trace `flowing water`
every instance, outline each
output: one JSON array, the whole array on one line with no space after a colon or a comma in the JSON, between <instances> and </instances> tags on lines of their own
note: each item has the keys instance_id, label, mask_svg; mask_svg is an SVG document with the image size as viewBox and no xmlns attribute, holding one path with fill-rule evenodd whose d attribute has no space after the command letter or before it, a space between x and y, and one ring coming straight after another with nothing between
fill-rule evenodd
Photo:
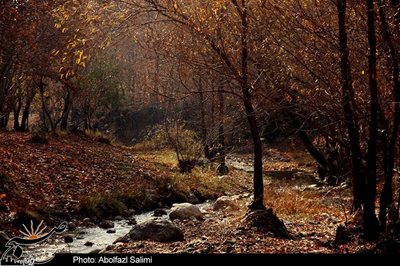
<instances>
[{"instance_id":1,"label":"flowing water","mask_svg":"<svg viewBox=\"0 0 400 266\"><path fill-rule=\"evenodd\" d=\"M54 237L44 243L28 248L24 248L26 253L33 256L38 261L44 261L50 258L57 253L82 253L86 254L92 252L103 250L110 245L111 245L119 238L124 236L129 233L133 226L128 224L128 220L124 220L120 221L114 221L114 228L116 233L111 234L107 233L107 230L98 227L86 228L78 228L74 231L66 234L73 236L73 242L68 244L64 243L63 237ZM153 211L133 216L138 224L150 220L154 218ZM202 212L208 212L212 205L212 202L206 202L197 205ZM169 214L157 218L165 219L169 219L170 209L164 209ZM84 245L88 242L94 243L91 246Z\"/></svg>"}]
</instances>

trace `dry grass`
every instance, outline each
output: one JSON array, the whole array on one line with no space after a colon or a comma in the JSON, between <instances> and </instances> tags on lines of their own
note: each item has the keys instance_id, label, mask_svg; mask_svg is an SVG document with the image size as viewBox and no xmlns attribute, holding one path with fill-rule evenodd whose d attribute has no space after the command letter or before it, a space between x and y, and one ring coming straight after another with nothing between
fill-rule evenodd
<instances>
[{"instance_id":1,"label":"dry grass","mask_svg":"<svg viewBox=\"0 0 400 266\"><path fill-rule=\"evenodd\" d=\"M116 141L110 136L100 131L96 130L85 130L84 132L86 136L100 143L109 144L111 144Z\"/></svg>"},{"instance_id":2,"label":"dry grass","mask_svg":"<svg viewBox=\"0 0 400 266\"><path fill-rule=\"evenodd\" d=\"M336 202L326 200L322 192L317 190L306 190L302 191L293 189L291 185L280 182L277 182L265 187L265 202L266 206L271 207L280 217L300 219L304 218L311 219L317 215L323 213L325 213L339 217L344 214Z\"/></svg>"},{"instance_id":3,"label":"dry grass","mask_svg":"<svg viewBox=\"0 0 400 266\"><path fill-rule=\"evenodd\" d=\"M170 150L166 149L154 152L144 152L136 153L136 158L140 160L143 164L147 165L151 168L153 172L157 173L158 178L164 182L166 182L173 187L175 191L189 192L193 190L197 190L203 195L209 198L215 198L223 195L232 193L234 191L240 191L242 187L241 183L243 180L237 176L241 174L237 171L232 171L230 178L220 179L216 173L216 165L210 164L195 167L192 173L181 173L177 167L178 163L174 152Z\"/></svg>"}]
</instances>

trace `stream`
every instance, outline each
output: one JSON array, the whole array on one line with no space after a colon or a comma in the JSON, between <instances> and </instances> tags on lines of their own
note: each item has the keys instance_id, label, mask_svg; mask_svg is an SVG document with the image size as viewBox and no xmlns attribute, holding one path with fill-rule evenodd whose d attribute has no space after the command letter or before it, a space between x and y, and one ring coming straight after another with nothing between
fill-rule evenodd
<instances>
[{"instance_id":1,"label":"stream","mask_svg":"<svg viewBox=\"0 0 400 266\"><path fill-rule=\"evenodd\" d=\"M99 252L104 250L118 239L128 234L134 225L128 225L128 220L123 220L119 221L113 221L114 225L115 233L107 233L107 230L97 226L93 227L78 227L73 231L67 232L62 235L53 237L42 244L31 247L24 248L24 252L34 257L38 261L44 261L50 258L57 253L76 253L87 254L93 252ZM264 172L267 180L284 180L292 183L294 188L302 190L308 188L315 188L320 182L314 174L295 169L291 170L269 171ZM229 166L248 173L253 171L251 160L228 157L226 162ZM137 222L137 224L153 219L153 211L132 216ZM209 201L197 205L204 214L208 213L212 207L213 202ZM66 244L63 235L69 235L73 237L73 242ZM158 218L169 220L170 209L164 209L168 214ZM89 242L94 244L90 246L84 244Z\"/></svg>"},{"instance_id":2,"label":"stream","mask_svg":"<svg viewBox=\"0 0 400 266\"><path fill-rule=\"evenodd\" d=\"M95 252L103 250L114 243L118 239L126 235L132 229L133 225L128 225L128 220L122 220L120 221L114 221L114 228L116 233L109 234L106 229L103 229L97 226L92 228L79 227L72 232L65 233L62 235L69 235L73 236L73 242L68 244L64 242L64 238L59 236L58 237L54 236L42 244L31 247L24 248L24 252L34 257L38 261L44 261L50 258L57 253L79 253L86 254L91 252ZM152 211L141 214L132 216L137 222L137 224L153 219L153 211ZM209 212L212 207L212 201L207 201L207 202L195 205L204 213ZM169 220L170 209L163 209L169 214L158 218ZM88 242L94 243L91 246L84 245Z\"/></svg>"}]
</instances>

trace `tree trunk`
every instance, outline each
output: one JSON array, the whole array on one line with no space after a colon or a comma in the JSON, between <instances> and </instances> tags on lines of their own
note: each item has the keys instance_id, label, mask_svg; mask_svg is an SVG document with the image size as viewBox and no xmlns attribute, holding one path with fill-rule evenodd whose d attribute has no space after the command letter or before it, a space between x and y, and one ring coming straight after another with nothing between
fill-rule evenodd
<instances>
[{"instance_id":1,"label":"tree trunk","mask_svg":"<svg viewBox=\"0 0 400 266\"><path fill-rule=\"evenodd\" d=\"M205 103L204 97L203 86L202 77L199 77L199 81L198 88L199 92L200 108L201 122L200 120L201 126L201 134L204 156L208 159L210 159L210 150L207 141L208 133L206 123L206 115L204 103Z\"/></svg>"},{"instance_id":2,"label":"tree trunk","mask_svg":"<svg viewBox=\"0 0 400 266\"><path fill-rule=\"evenodd\" d=\"M221 77L219 83L218 95L219 117L218 131L219 149L219 153L218 158L220 163L217 170L219 176L226 175L230 172L227 166L225 161L226 157L225 136L224 126L225 108L224 96L222 91L224 86L224 81Z\"/></svg>"},{"instance_id":3,"label":"tree trunk","mask_svg":"<svg viewBox=\"0 0 400 266\"><path fill-rule=\"evenodd\" d=\"M21 129L20 123L19 122L19 118L22 107L22 96L19 96L17 102L15 104L13 114L14 112L14 130L16 131L20 131Z\"/></svg>"},{"instance_id":4,"label":"tree trunk","mask_svg":"<svg viewBox=\"0 0 400 266\"><path fill-rule=\"evenodd\" d=\"M318 164L318 168L319 178L324 179L327 175L329 171L327 161L325 157L313 144L307 133L303 130L301 130L297 133L302 141L304 146L308 152L314 159L317 163Z\"/></svg>"},{"instance_id":5,"label":"tree trunk","mask_svg":"<svg viewBox=\"0 0 400 266\"><path fill-rule=\"evenodd\" d=\"M384 10L384 6L381 0L378 1L379 9L379 15L381 23L382 32L383 38L388 47L392 66L393 92L395 107L392 124L392 130L389 141L387 145L387 153L384 157L385 159L384 163L385 171L385 184L380 196L380 209L379 218L382 230L385 230L387 222L387 215L386 215L388 206L393 203L393 187L394 163L396 152L397 137L400 124L400 95L399 62L398 55L389 32L389 26L387 22Z\"/></svg>"},{"instance_id":6,"label":"tree trunk","mask_svg":"<svg viewBox=\"0 0 400 266\"><path fill-rule=\"evenodd\" d=\"M61 120L60 128L62 131L66 131L68 128L68 122L69 116L71 109L71 95L70 88L67 87L66 89L67 91L67 95L66 95L64 108Z\"/></svg>"},{"instance_id":7,"label":"tree trunk","mask_svg":"<svg viewBox=\"0 0 400 266\"><path fill-rule=\"evenodd\" d=\"M45 85L41 79L39 86L39 90L40 92L42 105L43 119L45 127L47 127L46 123L46 119L48 119L50 126L51 131L54 132L56 128L50 113L49 112L47 108L45 97L44 95Z\"/></svg>"},{"instance_id":8,"label":"tree trunk","mask_svg":"<svg viewBox=\"0 0 400 266\"><path fill-rule=\"evenodd\" d=\"M253 164L254 171L253 176L254 196L254 200L251 205L251 209L261 209L265 208L263 203L264 197L263 193L264 189L263 184L263 160L262 144L258 128L255 111L251 101L251 97L249 91L244 89L242 94L245 96L243 101L245 108L253 142L254 150L254 166Z\"/></svg>"},{"instance_id":9,"label":"tree trunk","mask_svg":"<svg viewBox=\"0 0 400 266\"><path fill-rule=\"evenodd\" d=\"M9 122L9 115L11 114L7 113L2 113L4 114L0 114L0 130L7 130L8 120Z\"/></svg>"},{"instance_id":10,"label":"tree trunk","mask_svg":"<svg viewBox=\"0 0 400 266\"><path fill-rule=\"evenodd\" d=\"M339 30L340 61L342 96L342 104L345 117L345 120L349 138L351 153L353 184L353 204L352 211L359 210L364 201L364 194L363 196L365 180L362 171L362 154L360 145L359 128L354 115L354 108L352 105L352 98L353 92L350 63L349 58L349 53L347 41L346 22L346 11L347 5L346 0L338 0L337 3Z\"/></svg>"},{"instance_id":11,"label":"tree trunk","mask_svg":"<svg viewBox=\"0 0 400 266\"><path fill-rule=\"evenodd\" d=\"M370 117L369 134L367 160L367 172L366 187L364 211L363 216L363 220L365 236L368 240L376 240L378 236L378 222L375 213L376 186L377 168L377 151L378 129L378 86L377 82L376 53L377 49L376 44L375 19L374 0L366 0L368 24L369 61L368 59L369 78L370 104Z\"/></svg>"},{"instance_id":12,"label":"tree trunk","mask_svg":"<svg viewBox=\"0 0 400 266\"><path fill-rule=\"evenodd\" d=\"M247 6L245 5L245 1L242 1L243 5L241 13L242 30L241 37L241 74L242 72L241 81L241 86L243 101L253 142L254 154L254 171L253 175L254 197L252 204L250 206L250 210L265 209L264 202L263 169L263 159L262 144L257 123L256 115L254 107L253 107L248 78L248 61L249 57L248 42L248 30Z\"/></svg>"},{"instance_id":13,"label":"tree trunk","mask_svg":"<svg viewBox=\"0 0 400 266\"><path fill-rule=\"evenodd\" d=\"M28 93L25 104L22 116L21 125L21 130L24 131L29 131L29 123L28 125L29 120L30 110L32 102L35 96L37 91L36 88L31 88Z\"/></svg>"}]
</instances>

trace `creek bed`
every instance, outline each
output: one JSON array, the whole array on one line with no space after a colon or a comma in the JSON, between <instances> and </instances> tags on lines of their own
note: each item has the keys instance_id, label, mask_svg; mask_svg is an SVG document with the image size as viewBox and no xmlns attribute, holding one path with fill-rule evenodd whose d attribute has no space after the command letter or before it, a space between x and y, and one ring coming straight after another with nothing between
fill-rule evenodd
<instances>
[{"instance_id":1,"label":"creek bed","mask_svg":"<svg viewBox=\"0 0 400 266\"><path fill-rule=\"evenodd\" d=\"M116 233L109 234L106 229L103 229L97 226L88 228L82 227L78 227L74 232L63 233L73 236L73 243L64 243L63 237L59 237L53 236L53 238L41 244L34 247L24 248L24 251L28 254L33 256L38 262L47 260L57 253L76 253L87 254L91 252L100 251L105 249L121 237L125 236L132 229L133 225L128 225L128 220L123 220L119 221L114 221L114 228ZM153 211L133 216L138 224L155 218L153 215ZM202 212L208 212L212 205L212 201L207 201L207 202L195 205L199 207ZM157 218L165 219L169 219L170 208L164 210L169 214ZM86 246L87 241L94 244L91 246Z\"/></svg>"}]
</instances>

